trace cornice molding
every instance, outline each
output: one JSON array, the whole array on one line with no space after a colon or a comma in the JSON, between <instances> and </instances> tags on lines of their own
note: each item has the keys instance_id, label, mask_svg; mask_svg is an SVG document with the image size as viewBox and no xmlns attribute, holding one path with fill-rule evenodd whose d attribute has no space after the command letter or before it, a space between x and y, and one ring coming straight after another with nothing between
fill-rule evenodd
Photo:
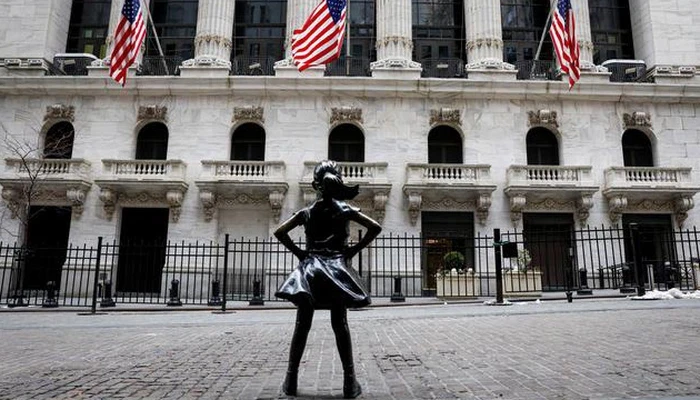
<instances>
[{"instance_id":1,"label":"cornice molding","mask_svg":"<svg viewBox=\"0 0 700 400\"><path fill-rule=\"evenodd\" d=\"M357 96L369 98L408 98L460 100L473 99L485 100L496 99L520 100L555 101L569 100L574 101L671 103L700 103L700 85L689 80L687 84L645 84L594 82L576 86L570 93L566 82L542 81L477 81L465 79L420 79L418 85L414 79L346 78L323 77L319 78L273 77L160 77L156 79L138 76L131 78L125 88L113 84L108 78L64 77L44 76L40 77L0 76L0 95L16 96L20 93L26 96L39 96L84 95L96 96L223 95L259 98L261 94L296 97L307 95L311 96L326 95L336 91L346 96Z\"/></svg>"}]
</instances>

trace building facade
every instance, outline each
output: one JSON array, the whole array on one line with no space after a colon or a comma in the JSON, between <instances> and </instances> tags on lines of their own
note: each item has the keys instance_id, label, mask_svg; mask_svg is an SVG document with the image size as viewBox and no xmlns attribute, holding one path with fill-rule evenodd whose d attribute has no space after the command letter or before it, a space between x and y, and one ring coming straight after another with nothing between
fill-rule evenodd
<instances>
[{"instance_id":1,"label":"building facade","mask_svg":"<svg viewBox=\"0 0 700 400\"><path fill-rule=\"evenodd\" d=\"M694 198L700 187L700 74L700 10L689 0L668 3L650 0L573 0L581 56L582 78L571 91L558 74L548 34L540 45L549 10L548 0L352 0L350 12L350 47L337 62L298 73L291 62L290 40L293 29L301 25L318 0L149 0L152 21L140 58L123 89L107 76L110 49L122 2L106 0L9 0L0 5L0 119L3 128L2 239L36 245L96 242L98 235L124 244L141 240L220 241L225 237L269 237L279 222L315 198L310 182L314 163L327 157L339 161L347 181L360 184L361 193L355 203L382 223L385 233L441 237L491 235L493 230L568 231L594 226L626 226L634 222L671 231L692 227L700 221ZM426 281L435 273L424 258L412 267ZM669 255L653 248L645 258L658 261ZM454 245L441 243L439 258Z\"/></svg>"}]
</instances>

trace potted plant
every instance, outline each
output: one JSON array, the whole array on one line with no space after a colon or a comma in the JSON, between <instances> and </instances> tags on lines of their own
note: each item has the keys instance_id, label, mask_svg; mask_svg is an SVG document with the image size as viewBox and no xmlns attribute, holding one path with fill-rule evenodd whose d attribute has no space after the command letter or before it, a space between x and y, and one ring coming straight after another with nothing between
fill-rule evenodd
<instances>
[{"instance_id":1,"label":"potted plant","mask_svg":"<svg viewBox=\"0 0 700 400\"><path fill-rule=\"evenodd\" d=\"M503 276L503 289L505 294L523 296L541 296L542 292L542 287L541 278L542 274L538 267L532 267L532 258L528 249L524 249L519 250L515 263L513 267L504 271Z\"/></svg>"},{"instance_id":2,"label":"potted plant","mask_svg":"<svg viewBox=\"0 0 700 400\"><path fill-rule=\"evenodd\" d=\"M452 251L447 253L443 257L443 264L436 275L437 297L472 297L476 296L478 282L472 268L465 267L465 258L463 254L457 251Z\"/></svg>"}]
</instances>

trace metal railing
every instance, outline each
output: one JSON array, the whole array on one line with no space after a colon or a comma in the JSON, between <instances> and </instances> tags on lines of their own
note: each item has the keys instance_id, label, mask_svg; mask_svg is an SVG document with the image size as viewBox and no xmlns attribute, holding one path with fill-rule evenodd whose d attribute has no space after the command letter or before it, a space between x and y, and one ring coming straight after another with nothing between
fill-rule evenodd
<instances>
[{"instance_id":1,"label":"metal railing","mask_svg":"<svg viewBox=\"0 0 700 400\"><path fill-rule=\"evenodd\" d=\"M262 76L270 76L275 75L274 65L277 60L271 57L253 57L239 56L232 59L232 66L230 74L235 75Z\"/></svg>"},{"instance_id":2,"label":"metal railing","mask_svg":"<svg viewBox=\"0 0 700 400\"><path fill-rule=\"evenodd\" d=\"M602 66L608 69L611 74L610 82L627 83L653 83L653 77L647 77L647 68L645 62L641 60L608 60L602 63Z\"/></svg>"},{"instance_id":3,"label":"metal railing","mask_svg":"<svg viewBox=\"0 0 700 400\"><path fill-rule=\"evenodd\" d=\"M55 70L52 70L52 75L84 76L88 75L88 68L93 61L97 60L97 58L91 54L61 54L55 56L52 64Z\"/></svg>"},{"instance_id":4,"label":"metal railing","mask_svg":"<svg viewBox=\"0 0 700 400\"><path fill-rule=\"evenodd\" d=\"M183 59L179 56L143 56L140 66L137 72L137 75L142 76L174 76L180 74L180 69Z\"/></svg>"},{"instance_id":5,"label":"metal railing","mask_svg":"<svg viewBox=\"0 0 700 400\"><path fill-rule=\"evenodd\" d=\"M517 71L516 79L521 80L546 80L548 81L561 80L561 75L559 70L558 70L556 62L552 60L521 60L515 62L515 67Z\"/></svg>"},{"instance_id":6,"label":"metal railing","mask_svg":"<svg viewBox=\"0 0 700 400\"><path fill-rule=\"evenodd\" d=\"M355 76L359 77L366 76L371 76L370 63L370 59L366 58L354 57L350 58L350 64L348 72L347 58L343 56L331 63L327 65L325 72L325 76Z\"/></svg>"},{"instance_id":7,"label":"metal railing","mask_svg":"<svg viewBox=\"0 0 700 400\"><path fill-rule=\"evenodd\" d=\"M421 76L425 78L467 78L464 67L465 67L465 63L462 59L456 58L426 58L419 61L422 67L422 71Z\"/></svg>"},{"instance_id":8,"label":"metal railing","mask_svg":"<svg viewBox=\"0 0 700 400\"><path fill-rule=\"evenodd\" d=\"M42 248L0 243L0 304L12 306L34 305L57 306L94 306L98 300L106 307L121 303L221 305L227 300L248 301L273 301L275 292L299 261L274 238L236 238L218 242L140 242L104 243L100 240L94 245ZM526 230L501 233L502 242L517 243L518 255L502 260L502 283L505 297L537 296L544 292L618 290L623 293L641 288L693 290L700 287L700 232L696 228L679 231L647 227L639 230L647 237L654 237L654 248L661 249L656 256L648 257L631 229L619 227L592 227L576 230ZM395 234L381 235L349 262L357 270L372 296L385 297L394 296L397 292L406 297L496 297L496 267L493 236L438 233L421 235ZM361 230L352 236L351 244L362 238Z\"/></svg>"}]
</instances>

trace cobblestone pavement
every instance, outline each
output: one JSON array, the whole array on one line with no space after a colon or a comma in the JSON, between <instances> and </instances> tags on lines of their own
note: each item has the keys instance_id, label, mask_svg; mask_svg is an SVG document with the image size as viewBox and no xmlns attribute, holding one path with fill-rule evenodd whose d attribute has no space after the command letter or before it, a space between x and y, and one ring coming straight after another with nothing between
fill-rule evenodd
<instances>
[{"instance_id":1,"label":"cobblestone pavement","mask_svg":"<svg viewBox=\"0 0 700 400\"><path fill-rule=\"evenodd\" d=\"M364 389L362 399L556 399L683 398L700 396L700 300L638 302L616 299L590 301L526 303L501 308L470 304L374 308L349 313L358 378ZM207 399L284 399L281 389L294 317L294 310L249 310L220 315L204 311L182 312L125 312L91 316L52 312L27 313L7 312L0 314L0 399L60 398ZM323 399L342 397L342 373L327 312L319 311L316 316L300 372L299 398Z\"/></svg>"}]
</instances>

